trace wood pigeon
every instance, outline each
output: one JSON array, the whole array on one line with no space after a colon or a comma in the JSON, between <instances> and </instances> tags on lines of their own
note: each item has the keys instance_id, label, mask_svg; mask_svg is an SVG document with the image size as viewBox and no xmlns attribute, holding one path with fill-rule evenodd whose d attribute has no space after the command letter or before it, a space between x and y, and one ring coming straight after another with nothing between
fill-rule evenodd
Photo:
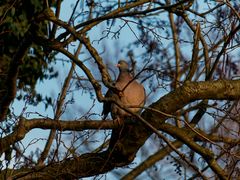
<instances>
[{"instance_id":1,"label":"wood pigeon","mask_svg":"<svg viewBox=\"0 0 240 180\"><path fill-rule=\"evenodd\" d=\"M115 83L115 87L119 90L119 92L108 90L105 96L105 97L109 97L113 98L117 101L120 101L122 105L129 108L132 112L137 113L141 113L139 112L143 109L140 107L144 106L146 97L144 87L134 79L130 72L129 67L127 62L123 60L120 60L116 66L119 68L119 75ZM113 102L104 102L103 107L102 115L104 116L103 119L105 120L110 111L113 120L117 119L122 125L123 123L125 118L131 118L132 114L128 113ZM118 129L113 129L112 134L109 145L109 149L113 149L117 141L122 135L122 128Z\"/></svg>"}]
</instances>

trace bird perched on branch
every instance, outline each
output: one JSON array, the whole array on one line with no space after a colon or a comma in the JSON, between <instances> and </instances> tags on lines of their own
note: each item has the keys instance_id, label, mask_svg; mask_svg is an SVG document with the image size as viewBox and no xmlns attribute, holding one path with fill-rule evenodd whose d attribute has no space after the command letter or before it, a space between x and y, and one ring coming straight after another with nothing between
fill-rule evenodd
<instances>
[{"instance_id":1,"label":"bird perched on branch","mask_svg":"<svg viewBox=\"0 0 240 180\"><path fill-rule=\"evenodd\" d=\"M109 97L113 98L116 102L118 102L129 110L134 113L140 113L142 107L145 103L146 96L145 94L145 90L143 86L135 80L135 78L131 75L128 64L125 60L120 60L116 66L119 68L119 74L115 84L117 91L112 91L114 90L109 89L106 94L105 97ZM117 120L120 124L124 124L124 119L134 117L133 114L130 113L125 110L115 103L113 102L104 102L103 107L102 115L104 116L103 119L106 119L107 116L110 112L113 120ZM113 149L115 144L116 144L118 139L122 136L122 128L118 129L117 127L117 129L113 129L112 134L109 145L109 149Z\"/></svg>"}]
</instances>

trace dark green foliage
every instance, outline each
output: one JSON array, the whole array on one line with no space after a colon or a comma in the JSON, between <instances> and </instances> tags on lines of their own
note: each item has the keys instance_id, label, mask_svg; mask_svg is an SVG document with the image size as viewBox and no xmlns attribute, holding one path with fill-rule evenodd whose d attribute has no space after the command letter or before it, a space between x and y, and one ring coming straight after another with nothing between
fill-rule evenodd
<instances>
[{"instance_id":1,"label":"dark green foliage","mask_svg":"<svg viewBox=\"0 0 240 180\"><path fill-rule=\"evenodd\" d=\"M4 92L4 83L8 73L10 63L18 48L22 40L28 31L30 26L34 21L35 16L43 11L46 7L44 1L36 0L30 0L26 1L19 0L15 1L9 0L2 0L0 3L0 95L2 96ZM42 101L42 97L40 98L41 95L35 92L35 87L37 80L41 80L53 78L57 76L57 74L49 64L55 59L53 57L47 59L43 51L44 48L32 43L31 47L29 48L28 53L25 57L23 62L19 69L18 82L18 89L22 89L25 94L30 94L32 101L36 101L31 104L36 104L41 101ZM42 22L38 22L37 26L37 32L32 33L40 34L47 37L48 35L48 23L44 21ZM22 95L18 97L19 101L25 95Z\"/></svg>"}]
</instances>

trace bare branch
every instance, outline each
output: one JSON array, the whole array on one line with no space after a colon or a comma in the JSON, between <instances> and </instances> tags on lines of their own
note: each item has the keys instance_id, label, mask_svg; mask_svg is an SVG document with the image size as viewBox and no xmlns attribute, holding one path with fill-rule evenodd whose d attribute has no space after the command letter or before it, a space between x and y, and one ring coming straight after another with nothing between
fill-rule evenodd
<instances>
[{"instance_id":1,"label":"bare branch","mask_svg":"<svg viewBox=\"0 0 240 180\"><path fill-rule=\"evenodd\" d=\"M190 82L181 87L159 99L156 103L153 103L150 107L161 111L167 113L171 114L186 105L186 104L198 99L240 99L240 80L218 80L220 81L206 82ZM34 128L51 129L58 129L62 131L67 130L71 130L80 131L84 129L105 129L114 127L112 121L73 121L55 121L44 119L37 119L33 120L21 120L18 129L13 133L0 140L0 148L2 152L11 144L24 138L25 134ZM222 178L225 179L225 173L219 166L215 160L212 152L196 144L193 139L197 134L190 130L182 129L163 123L166 118L166 116L155 111L147 110L142 114L142 118L146 119L156 128L168 133L182 141L197 152L202 155L204 159L208 162L210 167ZM112 152L109 161L113 158L116 166L125 165L127 159L131 161L134 160L130 157L134 157L138 150L152 133L140 121L133 126L129 125L125 127L131 126L131 131L127 131L123 139L120 139L119 143L123 145L122 147L129 147L125 144L131 143L131 149L122 149L123 151ZM84 171L79 170L78 174ZM107 170L104 165L103 169ZM179 96L180 93L183 96ZM95 163L92 160L91 163ZM101 168L101 172L103 172Z\"/></svg>"}]
</instances>

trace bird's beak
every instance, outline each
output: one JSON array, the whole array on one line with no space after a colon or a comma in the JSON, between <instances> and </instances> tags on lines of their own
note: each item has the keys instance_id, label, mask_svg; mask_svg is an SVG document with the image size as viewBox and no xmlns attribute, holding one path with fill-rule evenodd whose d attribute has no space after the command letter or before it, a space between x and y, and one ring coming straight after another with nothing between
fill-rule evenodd
<instances>
[{"instance_id":1,"label":"bird's beak","mask_svg":"<svg viewBox=\"0 0 240 180\"><path fill-rule=\"evenodd\" d=\"M114 66L119 67L120 67L120 64L119 63Z\"/></svg>"}]
</instances>

